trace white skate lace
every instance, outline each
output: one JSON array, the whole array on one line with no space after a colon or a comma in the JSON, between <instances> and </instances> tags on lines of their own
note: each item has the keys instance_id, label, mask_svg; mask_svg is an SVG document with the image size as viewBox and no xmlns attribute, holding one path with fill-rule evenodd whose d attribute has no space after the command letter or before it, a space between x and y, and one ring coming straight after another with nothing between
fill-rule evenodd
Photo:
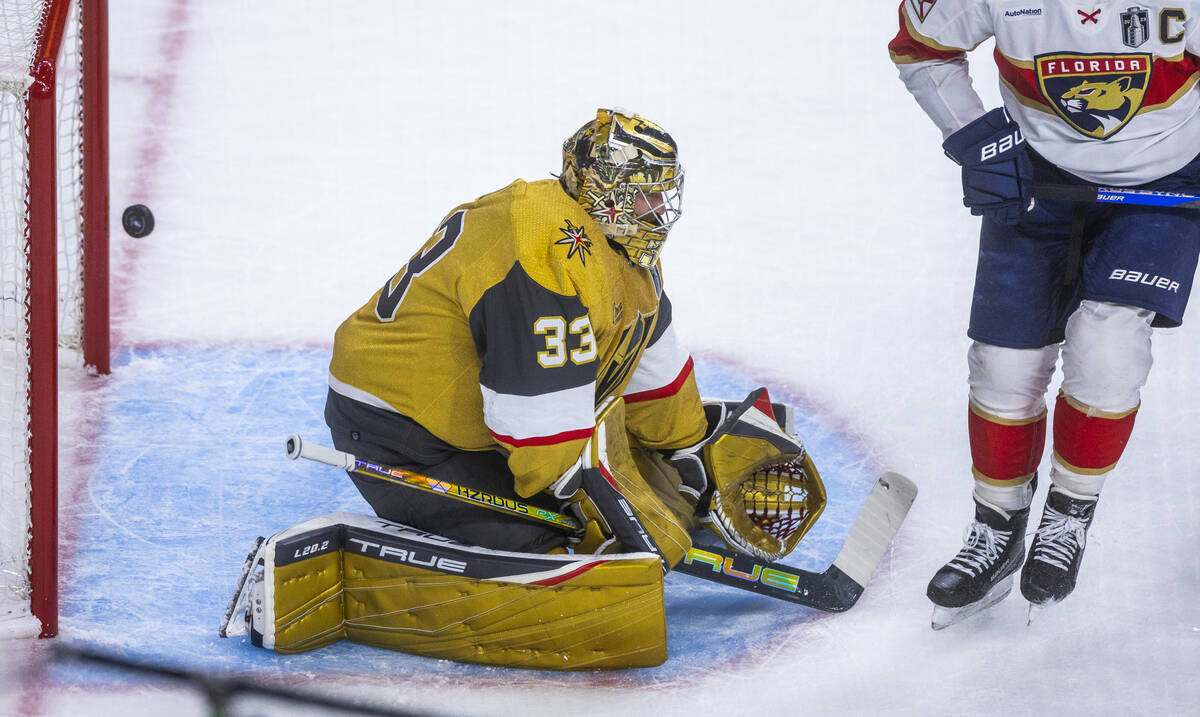
<instances>
[{"instance_id":1,"label":"white skate lace","mask_svg":"<svg viewBox=\"0 0 1200 717\"><path fill-rule=\"evenodd\" d=\"M975 577L991 566L999 557L1004 550L1012 535L1011 531L998 531L976 520L968 526L964 534L964 548L950 561L949 565L971 577Z\"/></svg>"},{"instance_id":2,"label":"white skate lace","mask_svg":"<svg viewBox=\"0 0 1200 717\"><path fill-rule=\"evenodd\" d=\"M1087 524L1080 518L1068 515L1047 507L1041 523L1037 531L1037 537L1030 559L1045 563L1065 571L1069 570L1076 556L1085 547Z\"/></svg>"}]
</instances>

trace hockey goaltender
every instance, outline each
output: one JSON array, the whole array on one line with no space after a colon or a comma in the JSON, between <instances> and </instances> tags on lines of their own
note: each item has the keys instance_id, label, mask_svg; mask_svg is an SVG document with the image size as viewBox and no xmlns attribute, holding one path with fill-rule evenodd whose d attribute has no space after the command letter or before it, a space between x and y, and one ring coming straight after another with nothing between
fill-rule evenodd
<instances>
[{"instance_id":1,"label":"hockey goaltender","mask_svg":"<svg viewBox=\"0 0 1200 717\"><path fill-rule=\"evenodd\" d=\"M336 451L289 441L291 455L313 458L344 467L377 517L337 513L302 522L254 546L221 629L222 636L249 632L253 643L285 654L311 650L343 639L441 659L540 669L602 669L660 665L667 658L662 575L674 567L709 578L724 558L694 565L692 535L704 525L756 565L753 570L800 594L796 575L770 563L791 552L823 510L826 496L817 469L790 428L791 411L759 390L740 403L701 400L690 355L676 339L659 256L679 213L684 177L674 139L658 125L632 113L602 108L563 144L562 174L556 179L515 183L451 210L422 247L336 331L325 414ZM851 605L873 568L850 584Z\"/></svg>"}]
</instances>

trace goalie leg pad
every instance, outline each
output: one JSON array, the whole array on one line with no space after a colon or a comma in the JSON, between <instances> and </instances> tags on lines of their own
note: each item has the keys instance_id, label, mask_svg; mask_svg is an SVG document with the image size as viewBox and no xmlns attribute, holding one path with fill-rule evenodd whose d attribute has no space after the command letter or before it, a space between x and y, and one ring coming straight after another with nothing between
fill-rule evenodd
<instances>
[{"instance_id":1,"label":"goalie leg pad","mask_svg":"<svg viewBox=\"0 0 1200 717\"><path fill-rule=\"evenodd\" d=\"M258 553L258 579L245 606L253 643L283 653L304 652L344 639L398 651L454 661L536 669L567 670L619 669L660 665L667 659L661 568L658 556L645 553L614 556L543 555L497 551L465 545L382 519L344 513L336 513L303 522L268 539Z\"/></svg>"}]
</instances>

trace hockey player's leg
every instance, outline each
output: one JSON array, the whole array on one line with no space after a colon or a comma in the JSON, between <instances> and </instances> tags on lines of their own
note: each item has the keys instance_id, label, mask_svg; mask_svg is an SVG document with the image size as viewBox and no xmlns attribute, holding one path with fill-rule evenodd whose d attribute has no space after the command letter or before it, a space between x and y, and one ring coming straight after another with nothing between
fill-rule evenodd
<instances>
[{"instance_id":1,"label":"hockey player's leg","mask_svg":"<svg viewBox=\"0 0 1200 717\"><path fill-rule=\"evenodd\" d=\"M1058 485L1052 485L1048 493L1043 514L1032 543L1029 556L1021 575L1021 592L1030 603L1029 622L1041 607L1061 601L1074 590L1086 543L1086 536L1093 519L1099 495L1076 494Z\"/></svg>"},{"instance_id":2,"label":"hockey player's leg","mask_svg":"<svg viewBox=\"0 0 1200 717\"><path fill-rule=\"evenodd\" d=\"M975 520L967 527L963 547L956 556L935 573L927 588L927 595L935 606L931 623L934 629L941 629L976 614L1000 601L1011 592L1013 576L1024 560L1024 532L1030 508L1005 511L975 495Z\"/></svg>"},{"instance_id":3,"label":"hockey player's leg","mask_svg":"<svg viewBox=\"0 0 1200 717\"><path fill-rule=\"evenodd\" d=\"M494 549L541 553L565 546L567 541L562 531L434 495L428 495L365 475L349 471L349 476L372 509L380 517L466 543ZM414 424L400 449L382 445L361 434L356 441L347 433L334 430L332 434L335 447L373 461L411 469L438 479L555 511L559 510L559 502L544 494L521 499L514 491L512 475L503 456L495 452L466 452L455 450Z\"/></svg>"},{"instance_id":4,"label":"hockey player's leg","mask_svg":"<svg viewBox=\"0 0 1200 717\"><path fill-rule=\"evenodd\" d=\"M1051 490L1021 578L1022 593L1031 604L1031 619L1037 607L1062 601L1074 589L1102 484L1119 459L1131 435L1140 399L1140 390L1151 368L1151 311L1104 302L1084 301L1068 322L1063 353L1064 383L1055 408Z\"/></svg>"},{"instance_id":5,"label":"hockey player's leg","mask_svg":"<svg viewBox=\"0 0 1200 717\"><path fill-rule=\"evenodd\" d=\"M1046 419L1044 395L1057 358L1057 346L1028 350L1009 349L975 342L969 351L970 383L968 423L973 463L975 516L967 527L962 549L933 576L926 593L935 606L932 623L934 629L940 629L986 609L1010 594L1012 577L1024 560L1024 533L1036 480L1036 471L1044 446Z\"/></svg>"}]
</instances>

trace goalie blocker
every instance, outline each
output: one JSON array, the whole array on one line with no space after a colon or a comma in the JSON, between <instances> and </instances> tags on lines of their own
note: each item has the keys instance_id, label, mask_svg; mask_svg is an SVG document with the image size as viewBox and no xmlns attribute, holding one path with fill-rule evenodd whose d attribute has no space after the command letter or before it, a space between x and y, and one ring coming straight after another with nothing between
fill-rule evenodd
<instances>
[{"instance_id":1,"label":"goalie blocker","mask_svg":"<svg viewBox=\"0 0 1200 717\"><path fill-rule=\"evenodd\" d=\"M655 554L587 555L511 553L470 546L378 518L346 513L334 513L300 523L258 543L248 558L219 632L224 637L249 633L252 644L284 653L299 653L345 640L429 657L482 664L553 670L589 670L657 666L667 659L661 562Z\"/></svg>"}]
</instances>

